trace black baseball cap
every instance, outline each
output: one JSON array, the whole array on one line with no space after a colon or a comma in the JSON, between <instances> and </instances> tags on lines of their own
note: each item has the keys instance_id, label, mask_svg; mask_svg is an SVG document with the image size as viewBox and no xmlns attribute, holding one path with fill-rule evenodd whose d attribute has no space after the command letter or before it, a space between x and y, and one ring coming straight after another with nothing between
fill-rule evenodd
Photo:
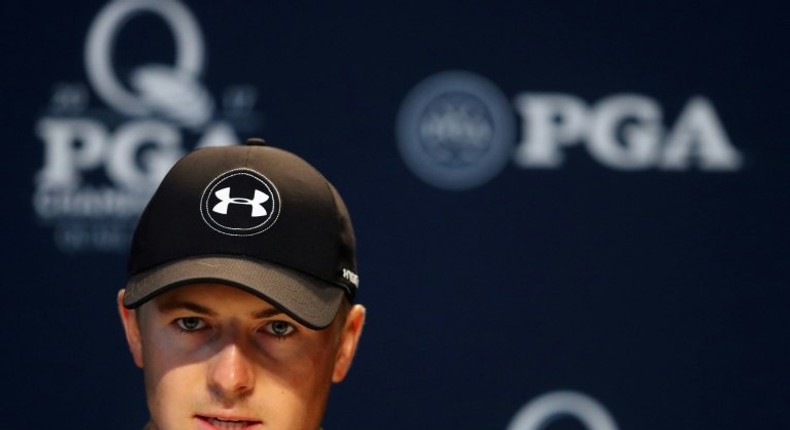
<instances>
[{"instance_id":1,"label":"black baseball cap","mask_svg":"<svg viewBox=\"0 0 790 430\"><path fill-rule=\"evenodd\" d=\"M331 324L343 300L353 301L358 287L354 232L346 206L334 187L314 168L301 158L287 151L269 146L261 139L249 139L246 145L204 148L193 151L177 162L167 174L142 213L133 236L128 263L129 278L123 301L126 308L135 308L163 291L187 284L215 282L241 288L268 301L299 322L312 329L322 329Z\"/></svg>"}]
</instances>

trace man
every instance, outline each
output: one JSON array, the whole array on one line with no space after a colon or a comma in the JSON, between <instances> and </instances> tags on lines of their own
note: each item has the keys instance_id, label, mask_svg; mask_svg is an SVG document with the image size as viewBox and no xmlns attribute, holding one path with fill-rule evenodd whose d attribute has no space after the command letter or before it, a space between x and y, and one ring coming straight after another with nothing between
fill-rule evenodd
<instances>
[{"instance_id":1,"label":"man","mask_svg":"<svg viewBox=\"0 0 790 430\"><path fill-rule=\"evenodd\" d=\"M354 235L347 209L332 185L320 173L296 155L266 145L261 139L252 139L243 146L201 149L188 154L170 170L141 216L133 238L129 261L129 282L118 294L118 307L134 362L143 369L151 430L221 429L266 430L315 430L320 427L331 385L344 379L355 353L365 316L365 308L353 302L358 286Z\"/></svg>"}]
</instances>

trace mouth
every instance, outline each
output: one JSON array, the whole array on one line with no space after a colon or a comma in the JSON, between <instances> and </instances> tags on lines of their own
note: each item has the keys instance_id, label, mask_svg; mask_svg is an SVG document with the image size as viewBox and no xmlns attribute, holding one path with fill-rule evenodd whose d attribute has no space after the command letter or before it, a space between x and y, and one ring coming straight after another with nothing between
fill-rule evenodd
<instances>
[{"instance_id":1,"label":"mouth","mask_svg":"<svg viewBox=\"0 0 790 430\"><path fill-rule=\"evenodd\" d=\"M205 427L209 430L249 430L260 429L259 425L263 422L256 420L238 419L204 416L195 416L198 420L208 425Z\"/></svg>"}]
</instances>

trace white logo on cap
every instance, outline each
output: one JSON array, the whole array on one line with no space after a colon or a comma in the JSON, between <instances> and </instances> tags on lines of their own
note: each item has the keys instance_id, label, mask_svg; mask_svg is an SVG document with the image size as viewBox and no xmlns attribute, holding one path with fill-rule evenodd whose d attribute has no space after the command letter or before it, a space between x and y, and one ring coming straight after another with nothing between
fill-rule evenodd
<instances>
[{"instance_id":1,"label":"white logo on cap","mask_svg":"<svg viewBox=\"0 0 790 430\"><path fill-rule=\"evenodd\" d=\"M263 175L250 169L243 168L226 172L218 176L206 187L201 198L200 208L202 217L208 226L220 233L231 236L250 236L259 234L267 230L278 221L280 213L281 201L279 192L273 183ZM241 205L250 207L249 212L243 208L231 209L230 205Z\"/></svg>"},{"instance_id":2,"label":"white logo on cap","mask_svg":"<svg viewBox=\"0 0 790 430\"><path fill-rule=\"evenodd\" d=\"M265 216L268 214L262 203L264 203L270 199L270 197L262 191L255 189L253 199L249 199L241 197L230 197L230 187L227 187L215 192L215 196L221 201L212 208L213 211L224 215L227 214L229 205L234 204L248 205L252 207L251 217L257 217Z\"/></svg>"},{"instance_id":3,"label":"white logo on cap","mask_svg":"<svg viewBox=\"0 0 790 430\"><path fill-rule=\"evenodd\" d=\"M350 270L344 268L342 274L343 278L347 280L357 287L359 286L359 278L357 274Z\"/></svg>"}]
</instances>

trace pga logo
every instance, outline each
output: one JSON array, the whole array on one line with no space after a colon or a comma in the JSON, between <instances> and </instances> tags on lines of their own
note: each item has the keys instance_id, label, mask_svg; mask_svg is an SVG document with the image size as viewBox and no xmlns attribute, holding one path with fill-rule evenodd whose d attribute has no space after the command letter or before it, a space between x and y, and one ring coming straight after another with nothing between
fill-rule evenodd
<instances>
[{"instance_id":1,"label":"pga logo","mask_svg":"<svg viewBox=\"0 0 790 430\"><path fill-rule=\"evenodd\" d=\"M536 94L526 93L518 96L515 105L523 120L523 135L515 155L515 162L525 168L552 168L561 166L564 161L563 151L569 146L582 144L596 161L612 169L635 170L655 168L666 170L685 170L694 166L704 170L732 171L741 167L741 156L731 143L710 102L701 96L689 100L672 127L665 128L661 106L652 98L635 94L623 94L607 97L590 106L577 97L564 94Z\"/></svg>"},{"instance_id":2,"label":"pga logo","mask_svg":"<svg viewBox=\"0 0 790 430\"><path fill-rule=\"evenodd\" d=\"M237 140L233 128L224 121L210 121L216 106L200 79L205 63L204 41L197 20L183 3L175 0L110 1L99 13L89 29L85 46L85 67L91 86L117 117L123 118L114 131L100 118L86 116L87 92L80 86L68 86L60 88L53 99L53 110L68 115L56 115L40 120L36 131L45 144L43 168L37 178L41 189L74 189L80 186L85 172L103 169L111 184L122 189L145 189L157 184L167 170L184 152L181 128L202 134L198 147L230 144ZM140 15L150 15L161 20L172 32L175 44L175 58L172 65L146 63L135 66L126 80L113 63L117 38L123 29Z\"/></svg>"},{"instance_id":3,"label":"pga logo","mask_svg":"<svg viewBox=\"0 0 790 430\"><path fill-rule=\"evenodd\" d=\"M696 169L703 171L738 171L743 163L741 155L731 142L711 102L703 96L692 96L673 121L668 121L658 100L644 95L624 93L609 96L591 104L571 94L525 92L517 95L512 105L496 86L485 78L468 72L447 71L428 77L408 93L399 111L396 130L401 156L414 174L433 186L450 190L470 189L488 182L510 162L524 169L557 169L566 165L566 154L573 146L583 146L595 162L607 168L628 171L648 170L681 171ZM521 121L520 137L516 137L514 108Z\"/></svg>"},{"instance_id":4,"label":"pga logo","mask_svg":"<svg viewBox=\"0 0 790 430\"><path fill-rule=\"evenodd\" d=\"M133 221L143 209L150 195L172 165L190 148L228 145L238 142L236 130L255 131L261 122L254 109L258 92L250 85L229 85L216 100L201 78L206 65L203 34L195 17L184 3L178 0L115 0L105 3L89 27L84 49L84 62L88 86L81 83L61 83L56 86L50 105L34 127L43 144L43 165L34 178L36 186L32 206L43 224L52 226L55 244L64 252L101 251L123 251L128 244ZM173 60L162 65L159 61L125 62L118 44L119 38L144 30L152 18L164 24L170 32L174 46ZM90 106L90 94L95 94L104 106Z\"/></svg>"},{"instance_id":5,"label":"pga logo","mask_svg":"<svg viewBox=\"0 0 790 430\"><path fill-rule=\"evenodd\" d=\"M44 165L36 178L41 189L74 189L81 186L86 172L102 169L111 182L122 189L144 189L157 185L166 172L184 153L182 136L177 127L162 121L148 119L129 121L112 132L100 122L89 118L47 118L37 123L37 132L44 142ZM219 123L212 126L202 137L197 147L224 145L236 140L235 133L229 125Z\"/></svg>"}]
</instances>

